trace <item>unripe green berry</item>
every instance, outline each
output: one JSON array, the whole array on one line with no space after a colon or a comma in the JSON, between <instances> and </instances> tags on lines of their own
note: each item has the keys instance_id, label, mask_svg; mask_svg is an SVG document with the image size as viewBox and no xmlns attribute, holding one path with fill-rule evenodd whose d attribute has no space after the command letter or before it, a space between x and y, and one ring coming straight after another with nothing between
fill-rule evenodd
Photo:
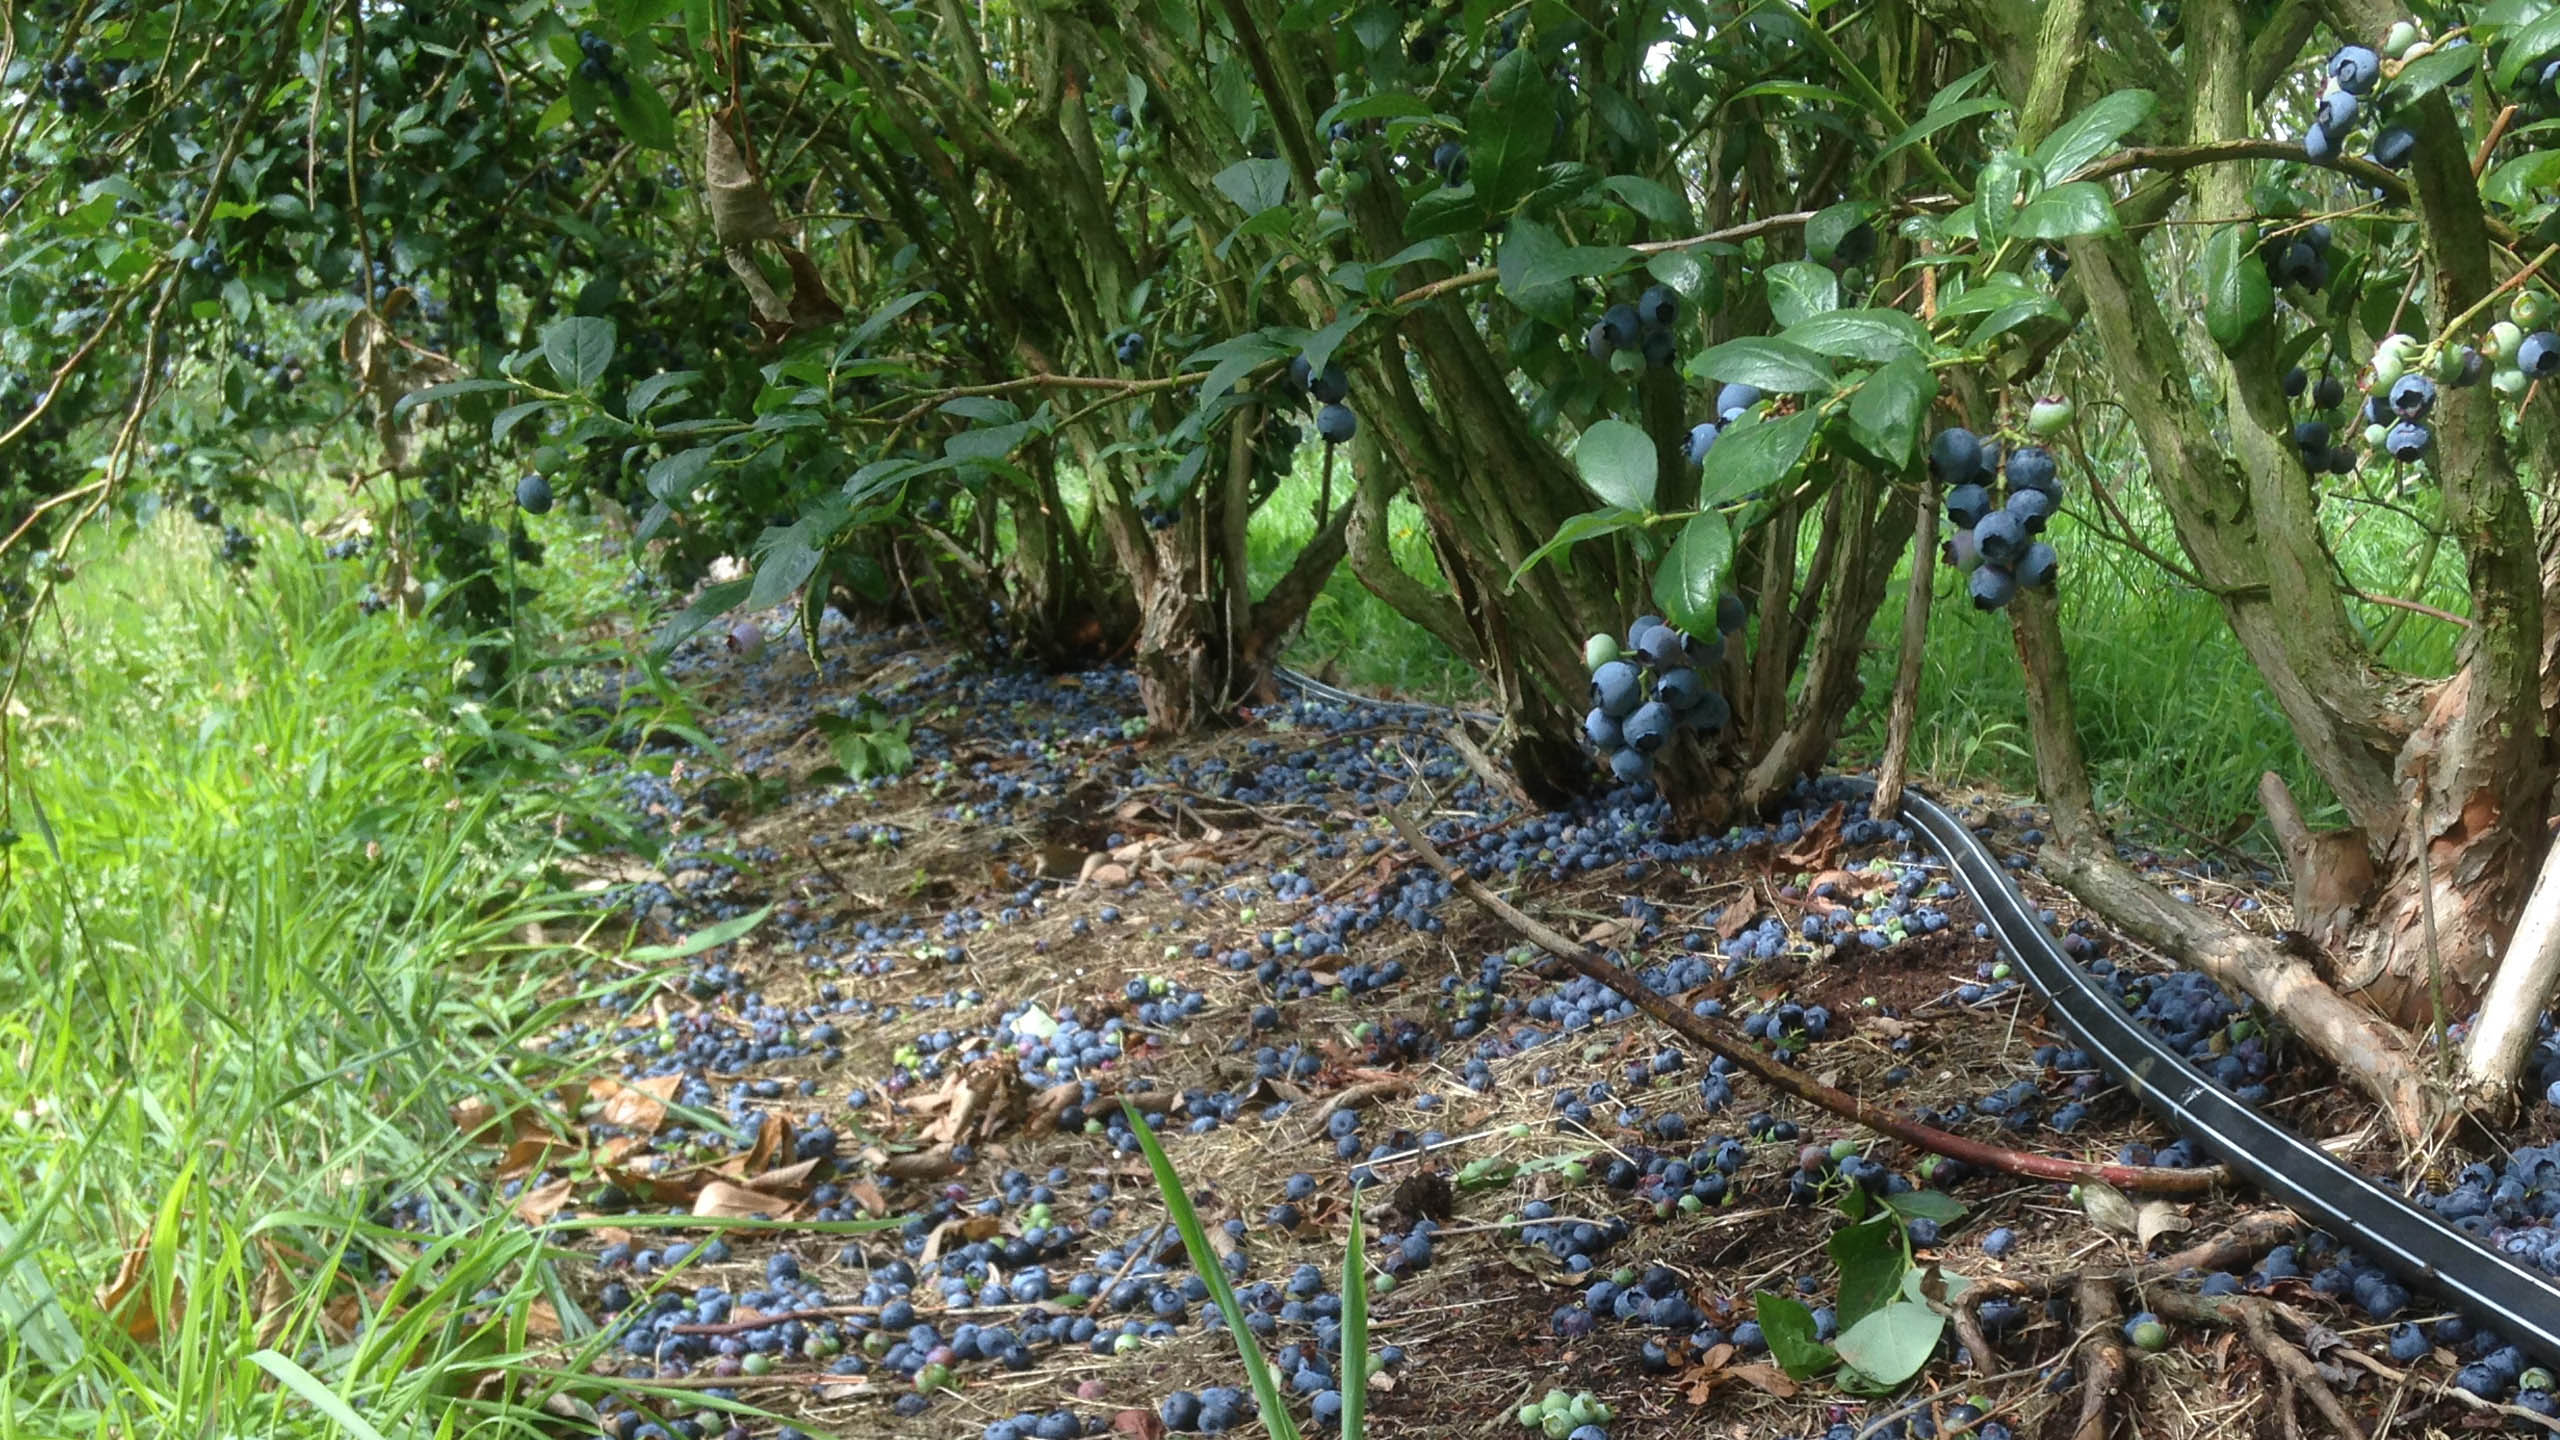
<instances>
[{"instance_id":1,"label":"unripe green berry","mask_svg":"<svg viewBox=\"0 0 2560 1440\"><path fill-rule=\"evenodd\" d=\"M2405 20L2394 23L2387 32L2382 48L2387 57L2396 60L2401 58L2420 41L2420 33L2414 24Z\"/></svg>"},{"instance_id":2,"label":"unripe green berry","mask_svg":"<svg viewBox=\"0 0 2560 1440\"><path fill-rule=\"evenodd\" d=\"M2517 293L2510 306L2510 318L2519 326L2527 330L2537 328L2549 317L2551 308L2549 299L2539 291L2529 287Z\"/></svg>"},{"instance_id":3,"label":"unripe green berry","mask_svg":"<svg viewBox=\"0 0 2560 1440\"><path fill-rule=\"evenodd\" d=\"M1602 633L1593 635L1585 642L1584 657L1586 668L1596 671L1602 666L1621 658L1622 652L1620 644L1615 637Z\"/></svg>"},{"instance_id":4,"label":"unripe green berry","mask_svg":"<svg viewBox=\"0 0 2560 1440\"><path fill-rule=\"evenodd\" d=\"M2491 325L2486 348L2492 359L2512 364L2525 332L2518 323L2503 320Z\"/></svg>"}]
</instances>

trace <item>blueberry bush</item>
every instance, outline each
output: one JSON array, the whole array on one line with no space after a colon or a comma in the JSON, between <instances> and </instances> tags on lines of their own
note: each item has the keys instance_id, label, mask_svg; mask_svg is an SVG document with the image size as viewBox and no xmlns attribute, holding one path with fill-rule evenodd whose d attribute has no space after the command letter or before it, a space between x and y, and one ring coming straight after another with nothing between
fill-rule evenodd
<instances>
[{"instance_id":1,"label":"blueberry bush","mask_svg":"<svg viewBox=\"0 0 2560 1440\"><path fill-rule=\"evenodd\" d=\"M2546 264L2559 252L2560 13L2543 0L2432 7L1897 0L1854 24L1722 0L1609 10L1268 0L1019 7L626 0L548 7L256 4L218 12L43 1L11 8L0 49L0 598L21 621L64 581L79 531L175 507L234 565L256 563L249 510L301 511L314 472L361 498L380 604L499 626L542 556L525 523L558 509L615 521L686 604L677 631L798 598L808 638L823 611L939 618L974 643L1049 660L1128 653L1156 728L1203 726L1253 698L1338 566L1483 672L1501 717L1498 751L1532 798L1651 777L1690 826L1773 804L1826 760L1860 691L1860 658L1897 576L1908 576L1908 645L1943 591L1964 623L2009 625L2028 678L2038 770L2083 897L2159 939L2177 930L2116 882L2079 757L2057 616L2085 541L2118 541L2101 562L2163 566L2215 600L2319 778L2332 904L2351 917L2325 977L2403 1027L2506 986L2539 1000L2560 942L2507 945L2543 857L2560 655L2547 632L2560 523L2533 483L2560 463L2545 381L2560 372ZM2375 508L2405 515L2460 559L2468 602L2452 674L2395 673L2363 616L2411 582L2342 566L2335 537ZM1300 469L1319 476L1312 536L1280 575L1256 585L1246 535ZM1387 505L1409 495L1422 515L1441 583L1418 581L1389 554ZM2475 1035L2470 1079L2494 1089L2523 1061L2514 1024ZM2173 549L2136 540L2122 517L2131 489L2169 517ZM2095 426L2139 453L2131 474L2090 465ZM2229 974L2268 995L2281 971L2262 954Z\"/></svg>"}]
</instances>

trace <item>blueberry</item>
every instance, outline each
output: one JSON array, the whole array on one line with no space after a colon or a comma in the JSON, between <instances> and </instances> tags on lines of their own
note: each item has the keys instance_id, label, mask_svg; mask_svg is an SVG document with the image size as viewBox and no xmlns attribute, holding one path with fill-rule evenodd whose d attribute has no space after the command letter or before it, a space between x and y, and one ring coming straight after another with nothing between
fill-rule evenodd
<instances>
[{"instance_id":1,"label":"blueberry","mask_svg":"<svg viewBox=\"0 0 2560 1440\"><path fill-rule=\"evenodd\" d=\"M1670 707L1658 701L1650 701L1637 708L1623 723L1622 733L1625 744L1633 751L1641 755L1650 755L1659 750L1669 738L1677 724L1677 718Z\"/></svg>"},{"instance_id":2,"label":"blueberry","mask_svg":"<svg viewBox=\"0 0 2560 1440\"><path fill-rule=\"evenodd\" d=\"M2291 436L2296 446L2306 451L2316 451L2324 454L2331 441L2331 429L2327 423L2316 419L2306 419L2296 423Z\"/></svg>"},{"instance_id":3,"label":"blueberry","mask_svg":"<svg viewBox=\"0 0 2560 1440\"><path fill-rule=\"evenodd\" d=\"M1762 392L1758 387L1740 382L1727 382L1720 387L1715 402L1715 413L1720 420L1738 412L1747 410L1762 398Z\"/></svg>"},{"instance_id":4,"label":"blueberry","mask_svg":"<svg viewBox=\"0 0 2560 1440\"><path fill-rule=\"evenodd\" d=\"M1747 609L1740 596L1732 593L1726 593L1719 596L1716 615L1718 631L1724 635L1731 635L1743 630L1747 617Z\"/></svg>"},{"instance_id":5,"label":"blueberry","mask_svg":"<svg viewBox=\"0 0 2560 1440\"><path fill-rule=\"evenodd\" d=\"M2146 1311L2137 1313L2124 1322L2123 1333L2126 1339L2139 1349L2155 1352L2166 1348L2171 1333L2155 1314Z\"/></svg>"},{"instance_id":6,"label":"blueberry","mask_svg":"<svg viewBox=\"0 0 2560 1440\"><path fill-rule=\"evenodd\" d=\"M2029 539L2024 522L2005 510L1996 510L1987 514L1973 527L1975 540L1985 561L1993 565L2006 565L2014 561L2023 551Z\"/></svg>"},{"instance_id":7,"label":"blueberry","mask_svg":"<svg viewBox=\"0 0 2560 1440\"><path fill-rule=\"evenodd\" d=\"M2052 497L2041 490L2022 489L2011 492L2004 508L2006 513L2017 520L2029 535L2041 533L2055 507Z\"/></svg>"},{"instance_id":8,"label":"blueberry","mask_svg":"<svg viewBox=\"0 0 2560 1440\"><path fill-rule=\"evenodd\" d=\"M2316 162L2335 158L2337 147L2329 132L2315 123L2306 129L2300 139L2307 158Z\"/></svg>"},{"instance_id":9,"label":"blueberry","mask_svg":"<svg viewBox=\"0 0 2560 1440\"><path fill-rule=\"evenodd\" d=\"M1654 698L1680 712L1693 708L1703 700L1708 688L1695 669L1683 667L1663 671L1655 683Z\"/></svg>"},{"instance_id":10,"label":"blueberry","mask_svg":"<svg viewBox=\"0 0 2560 1440\"><path fill-rule=\"evenodd\" d=\"M2345 397L2344 385L2337 377L2324 375L2313 387L2313 404L2323 411L2333 410L2342 403Z\"/></svg>"},{"instance_id":11,"label":"blueberry","mask_svg":"<svg viewBox=\"0 0 2560 1440\"><path fill-rule=\"evenodd\" d=\"M1687 460L1694 465L1701 465L1718 437L1719 431L1715 422L1701 422L1691 430L1685 449Z\"/></svg>"},{"instance_id":12,"label":"blueberry","mask_svg":"<svg viewBox=\"0 0 2560 1440\"><path fill-rule=\"evenodd\" d=\"M1947 492L1945 507L1949 521L1959 529L1970 530L1990 511L1993 502L1987 488L1981 484L1967 483L1956 485Z\"/></svg>"},{"instance_id":13,"label":"blueberry","mask_svg":"<svg viewBox=\"0 0 2560 1440\"><path fill-rule=\"evenodd\" d=\"M2414 133L2404 126L2390 126L2376 135L2370 153L2370 158L2383 168L2396 171L2406 166L2417 142Z\"/></svg>"},{"instance_id":14,"label":"blueberry","mask_svg":"<svg viewBox=\"0 0 2560 1440\"><path fill-rule=\"evenodd\" d=\"M2423 420L2437 399L2437 389L2433 381L2422 375L2406 374L2392 385L2388 393L2389 404L2396 414L2406 420Z\"/></svg>"},{"instance_id":15,"label":"blueberry","mask_svg":"<svg viewBox=\"0 0 2560 1440\"><path fill-rule=\"evenodd\" d=\"M2315 108L2315 123L2333 137L2343 136L2353 127L2360 108L2356 95L2344 89L2331 89L2322 95Z\"/></svg>"},{"instance_id":16,"label":"blueberry","mask_svg":"<svg viewBox=\"0 0 2560 1440\"><path fill-rule=\"evenodd\" d=\"M1616 750L1624 743L1619 719L1608 714L1604 708L1595 707L1587 713L1585 723L1585 736L1595 749L1604 753Z\"/></svg>"},{"instance_id":17,"label":"blueberry","mask_svg":"<svg viewBox=\"0 0 2560 1440\"><path fill-rule=\"evenodd\" d=\"M1329 446L1347 443L1356 434L1357 422L1355 414L1344 404L1333 402L1324 405L1318 412L1316 426L1319 435Z\"/></svg>"},{"instance_id":18,"label":"blueberry","mask_svg":"<svg viewBox=\"0 0 2560 1440\"><path fill-rule=\"evenodd\" d=\"M2016 1231L2007 1227L1998 1227L1986 1234L1982 1241L1982 1249L1986 1255L1996 1259L2006 1256L2013 1250L2017 1242Z\"/></svg>"},{"instance_id":19,"label":"blueberry","mask_svg":"<svg viewBox=\"0 0 2560 1440\"><path fill-rule=\"evenodd\" d=\"M550 481L540 474L534 473L526 475L518 481L515 490L516 504L528 513L538 515L548 513L553 507L554 499Z\"/></svg>"},{"instance_id":20,"label":"blueberry","mask_svg":"<svg viewBox=\"0 0 2560 1440\"><path fill-rule=\"evenodd\" d=\"M1986 611L2004 608L2014 598L2016 581L2012 572L1998 565L1986 564L1973 572L1968 585L1969 594L1976 609Z\"/></svg>"},{"instance_id":21,"label":"blueberry","mask_svg":"<svg viewBox=\"0 0 2560 1440\"><path fill-rule=\"evenodd\" d=\"M1679 300L1677 294L1667 286L1657 285L1645 289L1634 308L1642 324L1657 328L1668 327L1676 321L1679 311Z\"/></svg>"},{"instance_id":22,"label":"blueberry","mask_svg":"<svg viewBox=\"0 0 2560 1440\"><path fill-rule=\"evenodd\" d=\"M2372 49L2357 45L2348 45L2335 52L2328 62L2327 71L2329 78L2340 88L2352 95L2360 96L2370 92L2380 77L2380 59Z\"/></svg>"},{"instance_id":23,"label":"blueberry","mask_svg":"<svg viewBox=\"0 0 2560 1440\"><path fill-rule=\"evenodd\" d=\"M1636 308L1632 305L1621 304L1610 306L1603 314L1600 322L1613 349L1623 349L1635 345L1638 340L1640 324Z\"/></svg>"},{"instance_id":24,"label":"blueberry","mask_svg":"<svg viewBox=\"0 0 2560 1440\"><path fill-rule=\"evenodd\" d=\"M1591 700L1599 710L1619 719L1632 715L1642 701L1643 690L1640 670L1622 659L1605 664L1593 673Z\"/></svg>"},{"instance_id":25,"label":"blueberry","mask_svg":"<svg viewBox=\"0 0 2560 1440\"><path fill-rule=\"evenodd\" d=\"M2061 489L2057 462L2051 451L2043 446L2030 445L2020 447L2008 455L2005 465L2005 473L2013 492L2021 489L2039 491L2058 498Z\"/></svg>"},{"instance_id":26,"label":"blueberry","mask_svg":"<svg viewBox=\"0 0 2560 1440\"><path fill-rule=\"evenodd\" d=\"M2288 398L2299 398L2308 384L2308 373L2302 366L2295 366L2289 370L2283 378L2282 384L2283 392Z\"/></svg>"},{"instance_id":27,"label":"blueberry","mask_svg":"<svg viewBox=\"0 0 2560 1440\"><path fill-rule=\"evenodd\" d=\"M1961 486L1983 472L1981 443L1971 431L1958 427L1952 427L1933 436L1930 451L1930 467L1942 483Z\"/></svg>"},{"instance_id":28,"label":"blueberry","mask_svg":"<svg viewBox=\"0 0 2560 1440\"><path fill-rule=\"evenodd\" d=\"M2414 421L2404 420L2389 427L2385 441L2385 448L2395 459L2404 463L2414 462L2423 457L2431 445L2432 437L2427 427Z\"/></svg>"},{"instance_id":29,"label":"blueberry","mask_svg":"<svg viewBox=\"0 0 2560 1440\"><path fill-rule=\"evenodd\" d=\"M2517 368L2530 378L2541 379L2560 373L2560 332L2539 330L2525 336L2516 350L2515 357Z\"/></svg>"},{"instance_id":30,"label":"blueberry","mask_svg":"<svg viewBox=\"0 0 2560 1440\"><path fill-rule=\"evenodd\" d=\"M1639 639L1636 649L1644 660L1659 670L1666 670L1685 665L1689 657L1686 637L1677 628L1667 624L1658 624L1647 630Z\"/></svg>"},{"instance_id":31,"label":"blueberry","mask_svg":"<svg viewBox=\"0 0 2560 1440\"><path fill-rule=\"evenodd\" d=\"M1613 776L1622 783L1637 783L1648 779L1653 772L1649 756L1632 748L1621 748L1610 757L1610 768Z\"/></svg>"},{"instance_id":32,"label":"blueberry","mask_svg":"<svg viewBox=\"0 0 2560 1440\"><path fill-rule=\"evenodd\" d=\"M1329 362L1322 373L1311 380L1308 385L1309 392L1319 403L1336 404L1346 399L1349 392L1349 378L1338 364Z\"/></svg>"}]
</instances>

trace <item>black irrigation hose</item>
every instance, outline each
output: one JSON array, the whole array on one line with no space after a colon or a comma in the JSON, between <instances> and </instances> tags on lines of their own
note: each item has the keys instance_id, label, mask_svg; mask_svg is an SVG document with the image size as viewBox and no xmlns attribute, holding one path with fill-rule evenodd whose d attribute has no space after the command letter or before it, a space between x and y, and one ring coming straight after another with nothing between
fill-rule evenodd
<instances>
[{"instance_id":1,"label":"black irrigation hose","mask_svg":"<svg viewBox=\"0 0 2560 1440\"><path fill-rule=\"evenodd\" d=\"M2404 1281L2437 1293L2546 1363L2560 1364L2560 1286L2450 1224L2242 1104L2124 1013L2119 1003L2061 951L2006 871L1967 826L1932 799L1906 785L1900 813L1948 862L2010 958L2024 969L2066 1031L2183 1135L2289 1208L2346 1241Z\"/></svg>"},{"instance_id":2,"label":"black irrigation hose","mask_svg":"<svg viewBox=\"0 0 2560 1440\"><path fill-rule=\"evenodd\" d=\"M1914 787L1905 785L1900 815L1939 852L1978 907L2004 952L2024 970L2066 1032L2182 1135L2292 1210L2347 1242L2404 1281L2438 1294L2545 1363L2560 1365L2560 1285L2437 1217L2397 1190L2361 1174L2296 1134L2250 1110L2124 1012L2118 1001L2061 951L2008 872L1960 819ZM1283 670L1277 675L1300 689L1337 702L1456 714L1446 707L1370 700Z\"/></svg>"}]
</instances>

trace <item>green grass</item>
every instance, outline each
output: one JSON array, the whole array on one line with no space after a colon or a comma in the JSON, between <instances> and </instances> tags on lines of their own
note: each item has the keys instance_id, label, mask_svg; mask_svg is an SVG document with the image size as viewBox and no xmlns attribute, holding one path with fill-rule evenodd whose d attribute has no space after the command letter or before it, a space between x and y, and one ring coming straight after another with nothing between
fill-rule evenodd
<instances>
[{"instance_id":1,"label":"green grass","mask_svg":"<svg viewBox=\"0 0 2560 1440\"><path fill-rule=\"evenodd\" d=\"M1359 582L1346 561L1333 572L1286 655L1289 663L1307 671L1325 671L1335 682L1357 688L1445 700L1473 697L1482 689L1472 669L1431 634L1391 608ZM1324 494L1325 446L1302 446L1292 471L1255 516L1249 535L1250 570L1257 593L1275 583L1317 528L1317 507ZM1401 495L1389 507L1390 550L1401 569L1436 589L1446 589L1417 504ZM1355 483L1346 461L1336 460L1331 492L1334 505L1346 503Z\"/></svg>"},{"instance_id":2,"label":"green grass","mask_svg":"<svg viewBox=\"0 0 2560 1440\"><path fill-rule=\"evenodd\" d=\"M173 521L98 554L35 633L10 779L18 841L0 890L0 1313L7 1317L0 1435L322 1435L537 1434L522 1418L546 1387L529 1376L527 1317L546 1301L572 1344L593 1330L559 1280L551 1245L457 1183L486 1164L466 1154L448 1107L473 1095L510 1110L563 1078L519 1048L592 988L636 982L580 942L585 914L560 900L561 833L613 828L621 809L583 751L541 725L453 687L462 647L430 626L356 612L357 577L288 531L244 582L212 567L202 533ZM392 1193L435 1194L442 1234L400 1235L373 1222ZM130 1258L131 1295L111 1314L97 1296Z\"/></svg>"}]
</instances>

